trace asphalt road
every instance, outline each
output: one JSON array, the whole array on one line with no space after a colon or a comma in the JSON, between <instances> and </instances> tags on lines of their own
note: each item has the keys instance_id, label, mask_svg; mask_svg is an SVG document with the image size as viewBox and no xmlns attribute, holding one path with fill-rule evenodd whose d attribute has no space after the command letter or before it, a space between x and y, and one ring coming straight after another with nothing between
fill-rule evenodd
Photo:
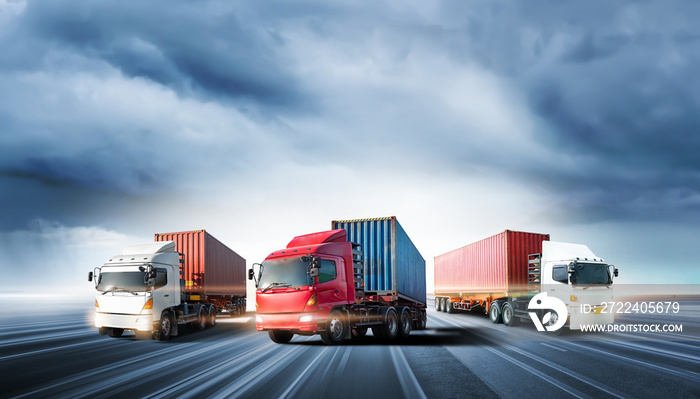
<instances>
[{"instance_id":1,"label":"asphalt road","mask_svg":"<svg viewBox=\"0 0 700 399\"><path fill-rule=\"evenodd\" d=\"M370 336L335 347L324 346L319 337L296 337L287 345L273 344L265 333L256 333L251 313L235 319L221 317L216 327L201 332L187 331L167 342L137 340L132 336L113 338L98 335L95 328L90 326L90 309L74 309L51 313L42 311L22 315L2 314L4 322L0 330L0 372L3 378L1 397L134 397L163 398L167 397L342 398L477 398L622 397L656 398L663 397L700 397L700 301L683 303L683 316L669 320L683 325L682 333L570 333L560 337L538 332L531 324L509 327L493 324L484 315L464 313L448 314L429 309L427 331L415 331L404 341L379 341ZM655 319L623 318L626 323L669 322L661 316Z\"/></svg>"}]
</instances>

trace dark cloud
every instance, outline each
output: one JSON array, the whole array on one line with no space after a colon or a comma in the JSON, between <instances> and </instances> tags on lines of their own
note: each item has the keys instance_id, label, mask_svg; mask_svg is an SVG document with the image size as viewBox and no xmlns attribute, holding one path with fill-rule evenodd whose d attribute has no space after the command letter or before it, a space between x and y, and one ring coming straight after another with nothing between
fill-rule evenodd
<instances>
[{"instance_id":1,"label":"dark cloud","mask_svg":"<svg viewBox=\"0 0 700 399\"><path fill-rule=\"evenodd\" d=\"M264 30L241 21L238 9L232 5L183 1L142 3L134 2L119 2L58 1L45 4L29 2L19 21L15 21L15 32L5 42L20 41L31 44L35 52L27 54L17 46L11 46L12 52L4 52L4 63L18 66L40 68L50 52L63 49L94 59L103 60L129 76L146 78L175 89L183 95L194 94L223 99L250 100L282 110L305 103L302 90L278 53L281 42L272 37ZM26 58L24 65L14 58L18 56Z\"/></svg>"},{"instance_id":2,"label":"dark cloud","mask_svg":"<svg viewBox=\"0 0 700 399\"><path fill-rule=\"evenodd\" d=\"M560 214L579 220L653 219L698 220L700 188L699 78L694 68L700 60L700 33L692 16L700 9L691 2L617 2L565 4L537 1L522 5L498 1L405 6L302 2L291 5L281 2L106 2L60 1L45 3L33 2L1 32L0 69L5 80L0 113L5 121L0 174L9 181L27 181L36 186L133 196L173 192L182 181L197 181L211 169L232 182L239 176L255 176L266 182L275 181L273 173L287 163L302 165L340 165L364 174L423 171L531 182L534 191L544 190ZM201 111L211 104L221 109L195 118L204 123L175 119L190 108ZM180 103L147 116L142 110L169 99L172 90ZM100 100L121 86L130 101ZM241 117L230 120L221 117L230 111ZM86 79L90 82L86 95L81 91ZM55 89L50 84L70 82ZM101 88L94 81L109 82Z\"/></svg>"},{"instance_id":3,"label":"dark cloud","mask_svg":"<svg viewBox=\"0 0 700 399\"><path fill-rule=\"evenodd\" d=\"M700 96L700 80L695 70L700 58L699 30L692 16L700 11L700 7L692 2L647 2L618 1L605 3L555 4L548 2L528 2L527 6L491 2L465 10L465 21L452 26L449 42L457 60L471 59L509 79L527 95L529 109L544 122L534 138L550 150L539 160L521 156L522 166L512 170L514 176L520 176L548 189L567 220L591 221L625 219L700 220L700 158L696 155L700 146ZM498 161L491 165L499 169Z\"/></svg>"}]
</instances>

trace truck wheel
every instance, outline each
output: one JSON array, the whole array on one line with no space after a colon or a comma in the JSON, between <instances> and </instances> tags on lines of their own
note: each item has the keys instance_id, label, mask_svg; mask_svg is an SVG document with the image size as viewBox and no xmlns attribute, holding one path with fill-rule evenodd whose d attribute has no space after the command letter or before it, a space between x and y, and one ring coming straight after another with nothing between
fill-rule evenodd
<instances>
[{"instance_id":1,"label":"truck wheel","mask_svg":"<svg viewBox=\"0 0 700 399\"><path fill-rule=\"evenodd\" d=\"M445 312L448 313L454 313L454 308L450 298L446 298L445 301Z\"/></svg>"},{"instance_id":2,"label":"truck wheel","mask_svg":"<svg viewBox=\"0 0 700 399\"><path fill-rule=\"evenodd\" d=\"M400 318L399 316L398 336L401 338L407 338L410 334L412 327L412 321L413 323L411 311L405 306L401 311Z\"/></svg>"},{"instance_id":3,"label":"truck wheel","mask_svg":"<svg viewBox=\"0 0 700 399\"><path fill-rule=\"evenodd\" d=\"M420 311L420 315L418 319L415 322L415 329L418 330L424 330L426 329L427 321L427 316L425 311L424 309Z\"/></svg>"},{"instance_id":4,"label":"truck wheel","mask_svg":"<svg viewBox=\"0 0 700 399\"><path fill-rule=\"evenodd\" d=\"M434 300L435 305L435 309L438 311L440 311L440 298L437 298L437 296Z\"/></svg>"},{"instance_id":5,"label":"truck wheel","mask_svg":"<svg viewBox=\"0 0 700 399\"><path fill-rule=\"evenodd\" d=\"M399 329L398 326L399 324L397 312L394 308L389 308L386 313L385 320L384 324L379 327L381 337L383 338L392 339L396 338Z\"/></svg>"},{"instance_id":6,"label":"truck wheel","mask_svg":"<svg viewBox=\"0 0 700 399\"><path fill-rule=\"evenodd\" d=\"M196 320L195 328L198 330L203 330L206 328L207 324L207 318L208 314L207 310L205 306L201 306L198 311L197 322Z\"/></svg>"},{"instance_id":7,"label":"truck wheel","mask_svg":"<svg viewBox=\"0 0 700 399\"><path fill-rule=\"evenodd\" d=\"M510 327L516 325L518 320L514 312L513 305L509 302L505 302L502 307L502 316L503 324Z\"/></svg>"},{"instance_id":8,"label":"truck wheel","mask_svg":"<svg viewBox=\"0 0 700 399\"><path fill-rule=\"evenodd\" d=\"M172 317L169 311L164 311L161 316L161 319L158 328L154 332L154 338L160 341L166 341L170 338L172 330Z\"/></svg>"},{"instance_id":9,"label":"truck wheel","mask_svg":"<svg viewBox=\"0 0 700 399\"><path fill-rule=\"evenodd\" d=\"M357 327L352 329L352 334L353 338L360 338L365 337L368 329L366 326L359 326Z\"/></svg>"},{"instance_id":10,"label":"truck wheel","mask_svg":"<svg viewBox=\"0 0 700 399\"><path fill-rule=\"evenodd\" d=\"M489 316L490 320L494 323L500 323L501 321L501 309L499 304L497 301L493 301L490 305L489 310Z\"/></svg>"},{"instance_id":11,"label":"truck wheel","mask_svg":"<svg viewBox=\"0 0 700 399\"><path fill-rule=\"evenodd\" d=\"M444 311L444 298L438 298L436 299L438 303L437 308L438 311Z\"/></svg>"},{"instance_id":12,"label":"truck wheel","mask_svg":"<svg viewBox=\"0 0 700 399\"><path fill-rule=\"evenodd\" d=\"M121 337L124 331L123 329L119 328L112 328L108 333L109 336L112 337L116 338Z\"/></svg>"},{"instance_id":13,"label":"truck wheel","mask_svg":"<svg viewBox=\"0 0 700 399\"><path fill-rule=\"evenodd\" d=\"M281 344L285 344L289 342L290 342L294 335L292 332L280 330L268 330L268 334L271 340L276 343Z\"/></svg>"},{"instance_id":14,"label":"truck wheel","mask_svg":"<svg viewBox=\"0 0 700 399\"><path fill-rule=\"evenodd\" d=\"M337 345L344 342L347 326L344 314L338 310L334 310L330 313L325 332L323 330L320 335L324 343L328 345Z\"/></svg>"},{"instance_id":15,"label":"truck wheel","mask_svg":"<svg viewBox=\"0 0 700 399\"><path fill-rule=\"evenodd\" d=\"M209 309L206 325L207 328L214 327L216 324L216 317L217 311L215 306L210 306Z\"/></svg>"}]
</instances>

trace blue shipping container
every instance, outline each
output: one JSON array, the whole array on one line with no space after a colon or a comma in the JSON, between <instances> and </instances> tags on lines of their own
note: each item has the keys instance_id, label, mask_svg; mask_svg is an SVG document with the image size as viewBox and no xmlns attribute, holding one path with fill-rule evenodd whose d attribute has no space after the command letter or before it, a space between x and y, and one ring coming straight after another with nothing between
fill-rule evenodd
<instances>
[{"instance_id":1,"label":"blue shipping container","mask_svg":"<svg viewBox=\"0 0 700 399\"><path fill-rule=\"evenodd\" d=\"M381 295L395 295L407 297L415 301L426 303L426 286L425 261L395 217L393 217L350 220L332 221L331 229L345 229L348 233L348 241L361 244L364 256L365 292L377 292Z\"/></svg>"}]
</instances>

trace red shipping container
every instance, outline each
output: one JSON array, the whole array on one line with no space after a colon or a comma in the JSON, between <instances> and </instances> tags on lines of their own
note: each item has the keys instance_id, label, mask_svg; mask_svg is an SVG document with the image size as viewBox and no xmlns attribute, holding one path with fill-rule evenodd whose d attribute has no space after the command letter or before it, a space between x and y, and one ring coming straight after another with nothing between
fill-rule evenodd
<instances>
[{"instance_id":1,"label":"red shipping container","mask_svg":"<svg viewBox=\"0 0 700 399\"><path fill-rule=\"evenodd\" d=\"M506 230L506 231L438 256L434 257L435 295L449 295L503 293L521 290L528 284L528 254L542 253L542 241L549 241L549 235Z\"/></svg>"},{"instance_id":2,"label":"red shipping container","mask_svg":"<svg viewBox=\"0 0 700 399\"><path fill-rule=\"evenodd\" d=\"M155 234L155 241L175 241L176 251L184 254L184 276L186 292L192 295L196 294L204 296L223 296L244 297L246 293L246 263L244 259L204 230Z\"/></svg>"}]
</instances>

